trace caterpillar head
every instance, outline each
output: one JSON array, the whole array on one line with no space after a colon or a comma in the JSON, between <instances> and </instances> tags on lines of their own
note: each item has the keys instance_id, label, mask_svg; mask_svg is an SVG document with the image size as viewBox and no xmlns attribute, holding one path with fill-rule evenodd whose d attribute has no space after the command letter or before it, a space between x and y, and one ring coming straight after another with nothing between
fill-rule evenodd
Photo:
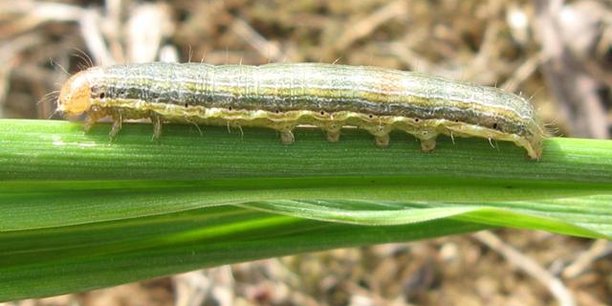
<instances>
[{"instance_id":1,"label":"caterpillar head","mask_svg":"<svg viewBox=\"0 0 612 306\"><path fill-rule=\"evenodd\" d=\"M92 80L100 72L100 68L95 67L80 72L70 77L65 83L61 89L58 99L58 105L57 110L64 113L66 116L71 117L77 116L87 111L91 107L92 97Z\"/></svg>"}]
</instances>

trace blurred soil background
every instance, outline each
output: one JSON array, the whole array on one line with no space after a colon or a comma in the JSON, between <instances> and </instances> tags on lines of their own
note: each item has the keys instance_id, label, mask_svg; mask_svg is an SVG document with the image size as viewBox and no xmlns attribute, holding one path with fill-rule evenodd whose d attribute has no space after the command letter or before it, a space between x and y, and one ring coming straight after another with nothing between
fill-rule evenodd
<instances>
[{"instance_id":1,"label":"blurred soil background","mask_svg":"<svg viewBox=\"0 0 612 306\"><path fill-rule=\"evenodd\" d=\"M270 62L314 62L368 65L419 71L473 83L499 87L529 97L556 135L609 139L612 125L612 1L559 1L449 0L343 1L305 0L285 1L249 0L165 1L25 1L0 0L0 118L62 119L55 111L56 94L68 75L94 65L156 61L203 62L215 64L262 64ZM596 241L530 231L502 230L419 242L335 250L226 266L106 289L39 300L16 301L7 305L414 305L612 305L612 244L608 241Z\"/></svg>"}]
</instances>

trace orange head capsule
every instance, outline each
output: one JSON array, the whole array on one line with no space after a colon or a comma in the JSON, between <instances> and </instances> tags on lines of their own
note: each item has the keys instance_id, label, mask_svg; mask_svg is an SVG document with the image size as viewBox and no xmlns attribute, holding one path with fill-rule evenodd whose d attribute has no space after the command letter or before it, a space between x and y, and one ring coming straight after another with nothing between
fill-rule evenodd
<instances>
[{"instance_id":1,"label":"orange head capsule","mask_svg":"<svg viewBox=\"0 0 612 306\"><path fill-rule=\"evenodd\" d=\"M91 106L91 96L92 92L91 83L92 78L100 72L100 68L92 68L80 72L74 75L67 80L61 89L58 99L58 111L62 112L69 117L77 116L87 111Z\"/></svg>"}]
</instances>

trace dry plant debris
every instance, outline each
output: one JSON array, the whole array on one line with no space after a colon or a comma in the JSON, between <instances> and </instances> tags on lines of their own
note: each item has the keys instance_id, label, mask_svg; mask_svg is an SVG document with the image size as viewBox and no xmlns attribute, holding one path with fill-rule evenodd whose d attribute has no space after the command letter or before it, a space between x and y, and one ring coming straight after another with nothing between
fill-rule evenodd
<instances>
[{"instance_id":1,"label":"dry plant debris","mask_svg":"<svg viewBox=\"0 0 612 306\"><path fill-rule=\"evenodd\" d=\"M154 2L111 0L103 2L59 1L0 1L0 118L53 118L55 92L70 73L89 66L126 62L169 61L204 61L208 63L327 62L416 70L486 85L495 85L529 96L540 109L543 117L564 135L586 137L609 138L612 120L612 4L603 0L564 1L560 0L508 1L499 0L437 1L415 0L321 1L313 0L283 1L227 0ZM163 279L47 299L19 301L10 305L280 305L612 305L612 247L609 241L591 241L536 232L504 230L495 234L487 232L468 237L451 237L416 243L374 246L300 255L203 270Z\"/></svg>"}]
</instances>

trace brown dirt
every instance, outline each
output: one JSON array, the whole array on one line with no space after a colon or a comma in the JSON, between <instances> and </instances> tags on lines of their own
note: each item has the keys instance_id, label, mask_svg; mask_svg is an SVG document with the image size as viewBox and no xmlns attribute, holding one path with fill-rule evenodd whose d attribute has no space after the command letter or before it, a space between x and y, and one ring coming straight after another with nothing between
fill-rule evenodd
<instances>
[{"instance_id":1,"label":"brown dirt","mask_svg":"<svg viewBox=\"0 0 612 306\"><path fill-rule=\"evenodd\" d=\"M541 116L564 135L609 138L612 119L610 90L612 84L612 38L610 5L602 1L574 1L555 7L556 1L449 1L401 0L333 1L311 0L290 1L220 0L198 1L177 0L170 3L123 1L116 7L104 7L102 1L65 1L61 2L19 1L0 1L0 118L60 118L54 111L54 93L70 73L94 64L157 60L175 56L180 61L203 61L216 64L231 63L257 64L282 61L299 62L303 61L365 65L420 71L487 85L495 85L531 97L540 110ZM554 305L558 302L546 287L523 270L520 262L513 262L487 246L476 236L467 235L414 243L374 246L300 255L209 269L157 280L47 299L20 301L18 305L273 305ZM506 243L563 282L579 305L612 305L612 267L610 242L598 242L537 232L503 230L495 233ZM599 254L575 272L568 271L581 255L589 252Z\"/></svg>"}]
</instances>

